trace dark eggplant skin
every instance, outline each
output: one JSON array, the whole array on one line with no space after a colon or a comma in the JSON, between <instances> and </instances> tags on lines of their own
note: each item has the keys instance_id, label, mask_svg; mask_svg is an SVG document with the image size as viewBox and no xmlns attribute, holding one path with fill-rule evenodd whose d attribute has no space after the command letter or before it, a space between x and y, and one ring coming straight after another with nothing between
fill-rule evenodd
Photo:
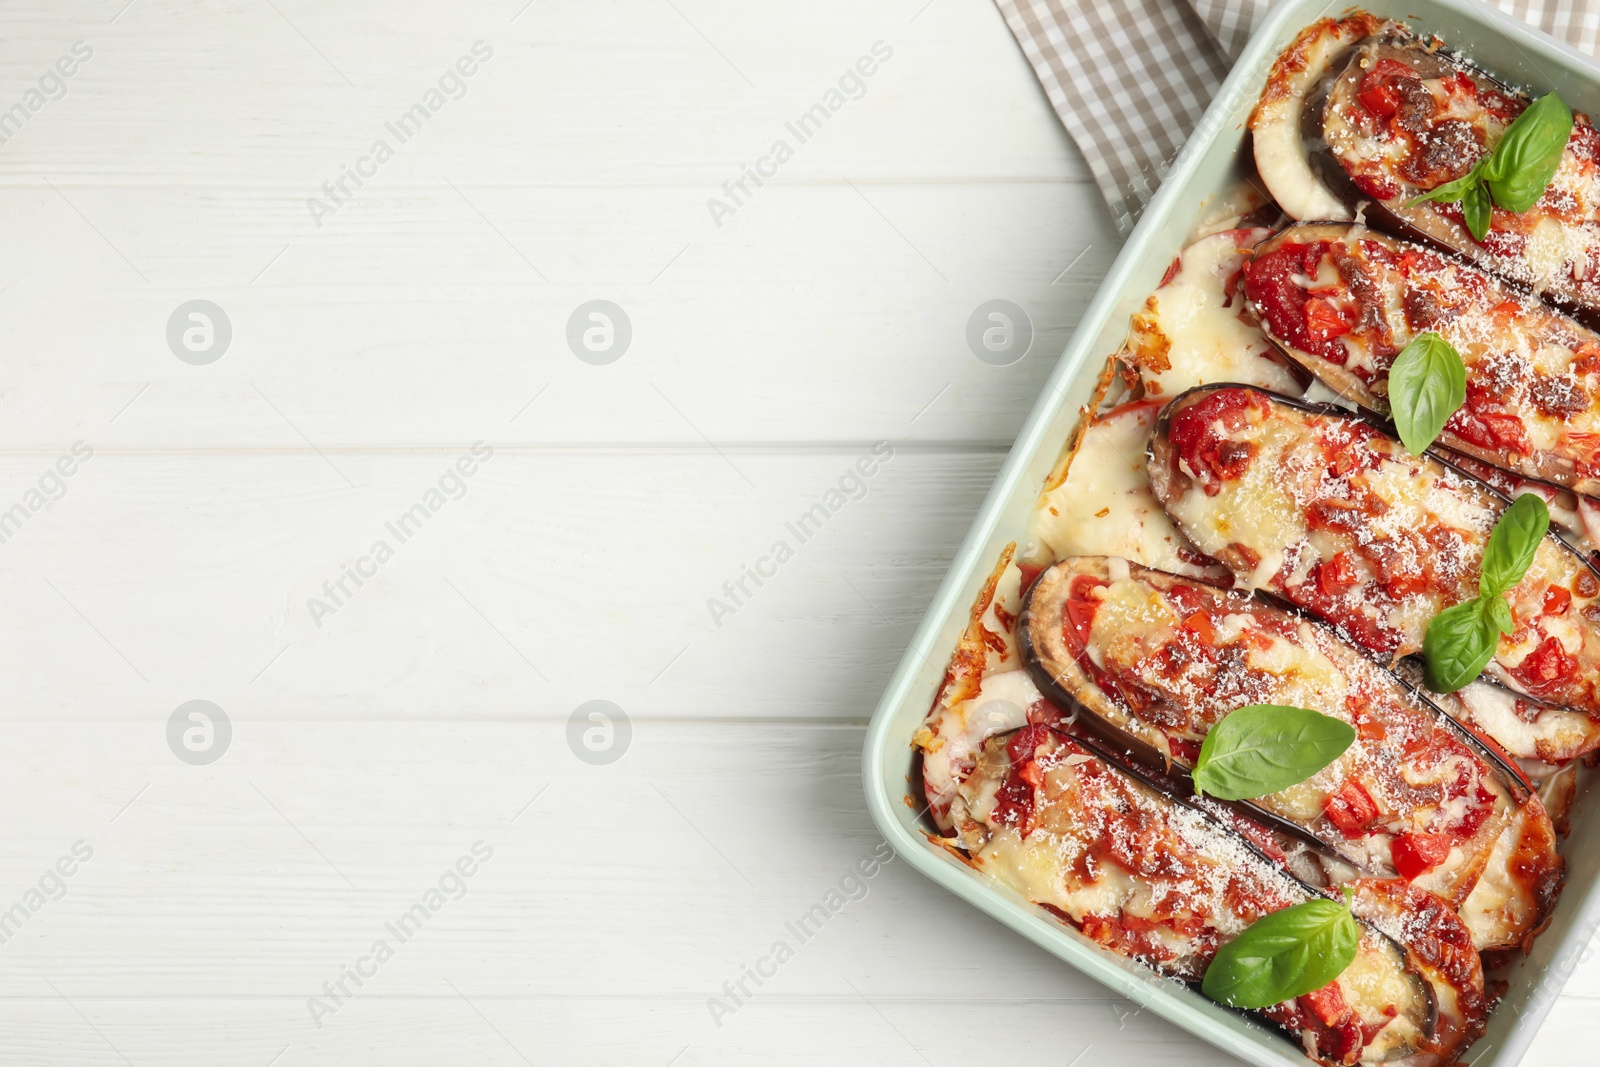
<instances>
[{"instance_id":1,"label":"dark eggplant skin","mask_svg":"<svg viewBox=\"0 0 1600 1067\"><path fill-rule=\"evenodd\" d=\"M1141 724L1112 702L1062 646L1062 595L1074 575L1106 576L1109 562L1102 557L1078 557L1060 561L1041 574L1025 596L1017 625L1018 652L1039 690L1060 705L1078 710L1077 722L1103 738L1121 766L1139 765L1160 776L1153 785L1188 799L1195 794L1190 768L1171 758L1155 744L1135 733ZM1238 612L1265 611L1308 625L1325 637L1329 653L1348 656L1353 665L1371 669L1370 677L1390 687L1390 695L1398 702L1410 701L1441 730L1468 750L1503 792L1500 820L1507 823L1532 790L1521 773L1404 679L1345 642L1331 628L1298 610L1284 611L1272 603L1217 589L1218 597L1236 599ZM1387 864L1375 865L1338 833L1318 834L1308 826L1249 800L1226 802L1208 798L1203 803L1214 803L1331 854L1365 872L1392 878L1396 872ZM1205 589L1209 584L1127 563L1129 577L1159 591L1176 583ZM1468 868L1454 895L1456 902L1466 898L1482 868ZM1480 842L1480 860L1486 863L1494 838Z\"/></svg>"},{"instance_id":2,"label":"dark eggplant skin","mask_svg":"<svg viewBox=\"0 0 1600 1067\"><path fill-rule=\"evenodd\" d=\"M1352 911L1365 932L1384 944L1418 996L1423 1035L1416 1046L1402 1046L1403 1062L1418 1067L1444 1067L1482 1033L1487 1010L1481 959L1464 924L1445 901L1423 889L1391 879L1359 878L1344 883L1353 892ZM1334 896L1334 889L1318 889L1295 876L1212 810L1171 794L1148 768L1125 768L1104 740L1073 725L1046 727L1051 733L1105 764L1109 771L1149 790L1155 803L1189 810L1256 860L1268 871L1294 885L1307 900ZM1242 1016L1276 1029L1301 1051L1304 1034L1279 1012L1239 1011ZM1066 924L1078 926L1066 913L1050 905L1040 905ZM1199 988L1198 976L1172 975L1192 988ZM992 737L985 745L1006 745L1013 734ZM972 864L969 853L953 848L957 856ZM1331 1065L1331 1061L1308 1052L1316 1062Z\"/></svg>"},{"instance_id":3,"label":"dark eggplant skin","mask_svg":"<svg viewBox=\"0 0 1600 1067\"><path fill-rule=\"evenodd\" d=\"M1461 273L1452 280L1475 280L1482 296L1476 312L1512 299L1525 305L1516 325L1505 328L1533 348L1571 353L1574 365L1590 346L1600 346L1600 334L1544 306L1523 289L1502 280L1454 253L1437 253L1392 237L1369 234L1359 225L1340 223L1297 223L1284 228L1255 247L1244 275L1245 308L1262 332L1284 356L1363 409L1384 415L1388 411L1386 370L1368 382L1344 366L1297 347L1275 325L1272 313L1257 298L1283 284L1280 276L1253 268L1285 246L1328 244L1338 249L1366 240L1389 249L1394 256L1417 251L1446 260ZM1583 457L1569 449L1554 451L1533 448L1525 457L1509 451L1483 448L1446 427L1439 436L1439 446L1502 470L1517 478L1539 482L1569 493L1600 495L1600 480L1584 473ZM1431 302L1434 298L1426 284L1416 291L1392 269L1378 265L1376 279L1367 279L1383 302L1404 306L1410 322L1413 294ZM1469 385L1495 375L1496 346L1473 343L1463 347ZM1456 313L1435 327L1450 341ZM1413 336L1436 326L1425 320L1410 328ZM1527 403L1527 411L1533 418L1549 418ZM1404 334L1392 337L1393 346L1403 348ZM1513 408L1527 400L1512 393ZM1300 283L1296 299L1310 295ZM1532 367L1522 388L1533 382ZM1572 429L1583 430L1590 424L1582 422ZM1579 385L1579 395L1587 397L1587 389ZM1503 347L1516 347L1509 339Z\"/></svg>"}]
</instances>

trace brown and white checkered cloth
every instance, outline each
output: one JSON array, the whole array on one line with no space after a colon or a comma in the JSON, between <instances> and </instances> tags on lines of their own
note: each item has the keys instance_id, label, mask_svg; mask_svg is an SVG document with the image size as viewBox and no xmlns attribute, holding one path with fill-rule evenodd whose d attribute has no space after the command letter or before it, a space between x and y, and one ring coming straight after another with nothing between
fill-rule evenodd
<instances>
[{"instance_id":1,"label":"brown and white checkered cloth","mask_svg":"<svg viewBox=\"0 0 1600 1067\"><path fill-rule=\"evenodd\" d=\"M1271 5L1271 0L995 0L1062 121L1082 151L1120 229L1129 230L1245 44L1256 21ZM1493 0L1496 7L1592 54L1600 53L1600 0Z\"/></svg>"}]
</instances>

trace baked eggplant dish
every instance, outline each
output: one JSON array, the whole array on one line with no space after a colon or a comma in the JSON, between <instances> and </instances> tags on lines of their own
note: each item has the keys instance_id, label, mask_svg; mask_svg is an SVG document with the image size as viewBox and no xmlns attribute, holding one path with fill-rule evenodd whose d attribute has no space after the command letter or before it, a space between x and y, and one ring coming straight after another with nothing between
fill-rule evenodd
<instances>
[{"instance_id":1,"label":"baked eggplant dish","mask_svg":"<svg viewBox=\"0 0 1600 1067\"><path fill-rule=\"evenodd\" d=\"M912 796L929 842L1106 952L1137 962L1286 1037L1317 1064L1452 1067L1466 1061L1513 976L1561 906L1564 837L1579 818L1600 743L1600 132L1553 93L1506 84L1410 26L1356 11L1306 27L1276 59L1248 125L1256 175L1213 201L1156 286L1135 309L1029 514L981 587L913 747Z\"/></svg>"},{"instance_id":2,"label":"baked eggplant dish","mask_svg":"<svg viewBox=\"0 0 1600 1067\"><path fill-rule=\"evenodd\" d=\"M1433 456L1413 454L1368 418L1334 407L1309 405L1251 387L1216 385L1192 389L1168 405L1151 439L1148 466L1153 491L1179 528L1200 551L1226 565L1241 588L1268 591L1336 625L1354 645L1393 660L1422 652L1429 623L1443 611L1477 597L1485 546L1508 502L1490 488ZM1516 629L1500 635L1487 671L1516 692L1600 717L1600 578L1586 561L1553 535L1538 538L1525 576L1505 595Z\"/></svg>"},{"instance_id":3,"label":"baked eggplant dish","mask_svg":"<svg viewBox=\"0 0 1600 1067\"><path fill-rule=\"evenodd\" d=\"M1361 14L1309 26L1278 61L1251 122L1256 161L1269 192L1292 219L1335 222L1361 215L1375 226L1452 251L1593 321L1600 313L1600 135L1587 115L1571 112L1553 93L1536 98L1462 59L1437 38L1420 36L1402 25Z\"/></svg>"},{"instance_id":4,"label":"baked eggplant dish","mask_svg":"<svg viewBox=\"0 0 1600 1067\"><path fill-rule=\"evenodd\" d=\"M1327 896L1298 880L1222 822L1143 783L1100 756L1087 740L1042 723L986 739L971 774L960 786L959 818L952 843L968 863L1040 905L1113 952L1144 961L1159 973L1198 984L1226 945L1268 915ZM1418 1066L1450 1064L1483 1024L1484 994L1480 959L1462 922L1444 902L1417 887L1394 881L1358 879L1350 883L1358 940L1348 967L1324 987L1253 1010L1288 1033L1318 1063L1401 1062Z\"/></svg>"},{"instance_id":5,"label":"baked eggplant dish","mask_svg":"<svg viewBox=\"0 0 1600 1067\"><path fill-rule=\"evenodd\" d=\"M1311 223L1291 226L1259 245L1243 271L1247 304L1265 332L1299 364L1337 392L1365 408L1389 415L1389 372L1399 354L1418 336L1432 331L1455 348L1465 369L1465 397L1441 431L1439 443L1515 474L1593 496L1600 487L1600 336L1513 286L1433 250L1352 225Z\"/></svg>"},{"instance_id":6,"label":"baked eggplant dish","mask_svg":"<svg viewBox=\"0 0 1600 1067\"><path fill-rule=\"evenodd\" d=\"M1483 875L1492 851L1531 791L1521 777L1427 699L1319 624L1250 596L1105 557L1079 557L1058 562L1032 582L1017 629L1022 659L1040 690L1057 706L1078 710L1078 723L1103 735L1118 750L1189 785L1207 734L1238 708L1310 709L1347 725L1353 738L1342 754L1314 775L1271 793L1240 801L1249 817L1312 839L1359 870L1412 882L1460 906ZM1543 915L1521 915L1523 924L1473 932L1480 949L1516 946ZM1552 849L1522 869L1534 881L1558 881L1561 862Z\"/></svg>"}]
</instances>

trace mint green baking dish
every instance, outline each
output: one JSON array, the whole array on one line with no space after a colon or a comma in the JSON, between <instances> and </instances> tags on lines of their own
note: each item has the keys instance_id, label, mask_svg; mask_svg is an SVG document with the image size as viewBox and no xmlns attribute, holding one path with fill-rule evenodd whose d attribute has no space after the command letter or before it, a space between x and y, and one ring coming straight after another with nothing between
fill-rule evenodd
<instances>
[{"instance_id":1,"label":"mint green baking dish","mask_svg":"<svg viewBox=\"0 0 1600 1067\"><path fill-rule=\"evenodd\" d=\"M1258 29L1113 265L1041 394L870 722L862 760L867 804L879 830L910 866L1101 983L1247 1063L1270 1067L1302 1067L1310 1061L1282 1036L1100 947L1000 885L974 872L928 842L918 817L921 784L912 782L911 736L926 714L977 593L1007 542L1021 539L1031 505L1092 392L1096 376L1126 335L1128 316L1142 304L1211 202L1241 178L1239 163L1248 145L1245 123L1273 59L1300 29L1334 10L1328 0L1284 0ZM1600 924L1600 812L1588 786L1575 801L1573 834L1563 844L1569 875L1552 924L1510 977L1510 986L1483 1039L1466 1053L1474 1067L1511 1067L1519 1062ZM1473 0L1381 0L1359 6L1434 33L1506 79L1539 91L1555 89L1576 109L1600 115L1600 66L1578 51Z\"/></svg>"}]
</instances>

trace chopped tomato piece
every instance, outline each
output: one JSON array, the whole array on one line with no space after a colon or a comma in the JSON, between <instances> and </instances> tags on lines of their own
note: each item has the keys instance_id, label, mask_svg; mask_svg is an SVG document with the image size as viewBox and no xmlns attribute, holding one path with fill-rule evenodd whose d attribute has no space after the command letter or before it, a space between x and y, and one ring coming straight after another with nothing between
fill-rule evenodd
<instances>
[{"instance_id":1,"label":"chopped tomato piece","mask_svg":"<svg viewBox=\"0 0 1600 1067\"><path fill-rule=\"evenodd\" d=\"M1450 94L1476 99L1477 93L1476 83L1464 72L1459 72L1443 80L1442 87Z\"/></svg>"},{"instance_id":2,"label":"chopped tomato piece","mask_svg":"<svg viewBox=\"0 0 1600 1067\"><path fill-rule=\"evenodd\" d=\"M1495 318L1497 325L1503 327L1520 316L1523 310L1521 305L1515 301L1509 300L1500 303L1490 309L1490 314Z\"/></svg>"},{"instance_id":3,"label":"chopped tomato piece","mask_svg":"<svg viewBox=\"0 0 1600 1067\"><path fill-rule=\"evenodd\" d=\"M1067 636L1076 638L1078 649L1087 648L1090 637L1092 622L1100 602L1089 598L1093 589L1106 587L1107 582L1089 575L1077 575L1072 578L1069 585L1069 599L1065 606L1065 632Z\"/></svg>"},{"instance_id":4,"label":"chopped tomato piece","mask_svg":"<svg viewBox=\"0 0 1600 1067\"><path fill-rule=\"evenodd\" d=\"M1523 102L1492 89L1480 90L1479 98L1485 108L1503 123L1510 123L1526 106ZM1574 127L1574 139L1582 127Z\"/></svg>"},{"instance_id":5,"label":"chopped tomato piece","mask_svg":"<svg viewBox=\"0 0 1600 1067\"><path fill-rule=\"evenodd\" d=\"M1351 174L1351 181L1361 192L1377 200L1384 201L1397 197L1401 191L1401 186L1379 175Z\"/></svg>"},{"instance_id":6,"label":"chopped tomato piece","mask_svg":"<svg viewBox=\"0 0 1600 1067\"><path fill-rule=\"evenodd\" d=\"M1213 644L1215 640L1215 630L1209 615L1202 611L1197 611L1184 619L1184 627L1196 634L1207 645Z\"/></svg>"},{"instance_id":7,"label":"chopped tomato piece","mask_svg":"<svg viewBox=\"0 0 1600 1067\"><path fill-rule=\"evenodd\" d=\"M1035 789L1042 781L1042 772L1034 758L1035 751L1050 737L1050 729L1042 724L1030 724L1017 732L1007 743L1007 751L1012 761L1012 770L996 794L993 816L996 822L1014 827L1025 839L1033 831L1035 815Z\"/></svg>"},{"instance_id":8,"label":"chopped tomato piece","mask_svg":"<svg viewBox=\"0 0 1600 1067\"><path fill-rule=\"evenodd\" d=\"M1013 772L997 791L991 815L997 824L1015 827L1024 839L1032 832L1035 813L1035 797L1034 788L1023 780L1018 773Z\"/></svg>"},{"instance_id":9,"label":"chopped tomato piece","mask_svg":"<svg viewBox=\"0 0 1600 1067\"><path fill-rule=\"evenodd\" d=\"M1168 738L1168 746L1171 757L1180 764L1187 767L1193 767L1198 760L1202 742L1181 738Z\"/></svg>"},{"instance_id":10,"label":"chopped tomato piece","mask_svg":"<svg viewBox=\"0 0 1600 1067\"><path fill-rule=\"evenodd\" d=\"M1358 736L1365 740L1384 740L1387 736L1387 730L1379 720L1368 714L1366 694L1353 694L1345 696L1345 706L1353 721Z\"/></svg>"},{"instance_id":11,"label":"chopped tomato piece","mask_svg":"<svg viewBox=\"0 0 1600 1067\"><path fill-rule=\"evenodd\" d=\"M1569 609L1571 601L1571 594L1566 588L1552 585L1547 589L1543 599L1542 613L1546 615L1563 615Z\"/></svg>"},{"instance_id":12,"label":"chopped tomato piece","mask_svg":"<svg viewBox=\"0 0 1600 1067\"><path fill-rule=\"evenodd\" d=\"M1323 593L1330 595L1339 595L1358 585L1360 580L1349 552L1340 551L1331 559L1317 565L1314 569L1315 580Z\"/></svg>"},{"instance_id":13,"label":"chopped tomato piece","mask_svg":"<svg viewBox=\"0 0 1600 1067\"><path fill-rule=\"evenodd\" d=\"M1436 867L1448 857L1453 846L1454 836L1446 833L1415 833L1398 835L1392 845L1392 856L1395 868L1402 878L1411 881Z\"/></svg>"},{"instance_id":14,"label":"chopped tomato piece","mask_svg":"<svg viewBox=\"0 0 1600 1067\"><path fill-rule=\"evenodd\" d=\"M1069 589L1069 594L1072 599L1081 600L1088 599L1090 593L1093 589L1105 587L1109 584L1105 580L1089 575L1080 574L1073 577Z\"/></svg>"},{"instance_id":15,"label":"chopped tomato piece","mask_svg":"<svg viewBox=\"0 0 1600 1067\"><path fill-rule=\"evenodd\" d=\"M1565 650L1560 641L1553 637L1546 637L1512 672L1534 695L1542 695L1549 690L1558 687L1576 674L1579 665Z\"/></svg>"},{"instance_id":16,"label":"chopped tomato piece","mask_svg":"<svg viewBox=\"0 0 1600 1067\"><path fill-rule=\"evenodd\" d=\"M1380 119L1388 119L1395 115L1403 99L1393 84L1396 80L1409 78L1416 80L1418 76L1414 70L1397 60L1387 59L1381 61L1362 76L1358 88L1357 97L1365 108Z\"/></svg>"},{"instance_id":17,"label":"chopped tomato piece","mask_svg":"<svg viewBox=\"0 0 1600 1067\"><path fill-rule=\"evenodd\" d=\"M1332 795L1326 803L1324 813L1348 839L1363 835L1378 815L1377 807L1367 790L1355 779L1348 779L1337 793Z\"/></svg>"},{"instance_id":18,"label":"chopped tomato piece","mask_svg":"<svg viewBox=\"0 0 1600 1067\"><path fill-rule=\"evenodd\" d=\"M1357 95L1363 106L1379 118L1389 118L1397 112L1400 101L1399 95L1391 85L1380 84L1360 91Z\"/></svg>"},{"instance_id":19,"label":"chopped tomato piece","mask_svg":"<svg viewBox=\"0 0 1600 1067\"><path fill-rule=\"evenodd\" d=\"M1168 436L1177 454L1194 474L1204 480L1208 495L1214 495L1220 490L1220 481L1238 477L1243 474L1256 450L1252 443L1231 441L1226 437L1246 428L1251 409L1264 409L1265 403L1256 394L1242 389L1220 389L1184 408L1171 417Z\"/></svg>"},{"instance_id":20,"label":"chopped tomato piece","mask_svg":"<svg viewBox=\"0 0 1600 1067\"><path fill-rule=\"evenodd\" d=\"M1425 574L1416 571L1390 573L1384 577L1382 584L1389 596L1397 601L1426 591L1430 586Z\"/></svg>"},{"instance_id":21,"label":"chopped tomato piece","mask_svg":"<svg viewBox=\"0 0 1600 1067\"><path fill-rule=\"evenodd\" d=\"M1050 729L1043 724L1035 723L1024 727L1011 737L1007 744L1007 752L1014 764L1021 764L1033 760L1037 748L1050 737Z\"/></svg>"},{"instance_id":22,"label":"chopped tomato piece","mask_svg":"<svg viewBox=\"0 0 1600 1067\"><path fill-rule=\"evenodd\" d=\"M1315 339L1307 325L1306 295L1296 277L1316 277L1322 257L1330 247L1327 242L1300 244L1291 242L1252 257L1244 267L1244 289L1246 297L1252 301L1274 333L1290 346L1321 356L1339 365L1347 363L1349 354L1344 345L1335 339Z\"/></svg>"},{"instance_id":23,"label":"chopped tomato piece","mask_svg":"<svg viewBox=\"0 0 1600 1067\"><path fill-rule=\"evenodd\" d=\"M1351 1012L1336 981L1322 988L1305 995L1301 998L1321 1022L1326 1026L1332 1027L1337 1025Z\"/></svg>"},{"instance_id":24,"label":"chopped tomato piece","mask_svg":"<svg viewBox=\"0 0 1600 1067\"><path fill-rule=\"evenodd\" d=\"M1482 448L1493 451L1507 451L1516 455L1526 455L1531 449L1521 419L1515 415L1503 412L1471 410L1465 405L1455 413L1447 424L1447 428L1463 439Z\"/></svg>"},{"instance_id":25,"label":"chopped tomato piece","mask_svg":"<svg viewBox=\"0 0 1600 1067\"><path fill-rule=\"evenodd\" d=\"M1315 341L1325 341L1350 332L1352 325L1329 301L1319 297L1312 297L1305 302L1304 309L1307 333Z\"/></svg>"},{"instance_id":26,"label":"chopped tomato piece","mask_svg":"<svg viewBox=\"0 0 1600 1067\"><path fill-rule=\"evenodd\" d=\"M1077 649L1086 649L1090 639L1093 620L1097 605L1092 601L1069 600L1065 605L1067 632L1075 640Z\"/></svg>"}]
</instances>

